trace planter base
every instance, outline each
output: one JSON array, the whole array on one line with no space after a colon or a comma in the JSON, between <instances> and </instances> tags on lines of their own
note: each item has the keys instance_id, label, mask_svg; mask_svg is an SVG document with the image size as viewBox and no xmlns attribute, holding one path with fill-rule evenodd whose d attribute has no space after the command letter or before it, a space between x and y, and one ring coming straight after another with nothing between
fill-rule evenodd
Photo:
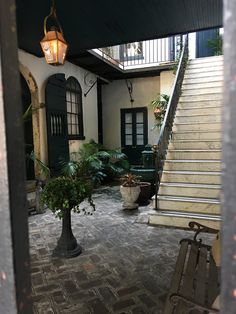
<instances>
[{"instance_id":1,"label":"planter base","mask_svg":"<svg viewBox=\"0 0 236 314\"><path fill-rule=\"evenodd\" d=\"M138 203L123 203L123 209L137 209L139 205Z\"/></svg>"},{"instance_id":2,"label":"planter base","mask_svg":"<svg viewBox=\"0 0 236 314\"><path fill-rule=\"evenodd\" d=\"M62 247L58 246L54 249L53 254L54 257L58 257L71 258L75 257L81 254L82 252L82 248L77 242L76 245L73 249L66 249Z\"/></svg>"}]
</instances>

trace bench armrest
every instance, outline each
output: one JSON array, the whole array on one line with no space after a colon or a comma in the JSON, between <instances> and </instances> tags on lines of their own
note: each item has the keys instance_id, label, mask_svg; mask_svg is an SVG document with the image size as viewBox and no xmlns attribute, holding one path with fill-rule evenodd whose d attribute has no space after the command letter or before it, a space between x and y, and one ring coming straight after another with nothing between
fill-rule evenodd
<instances>
[{"instance_id":1,"label":"bench armrest","mask_svg":"<svg viewBox=\"0 0 236 314\"><path fill-rule=\"evenodd\" d=\"M195 231L194 240L194 241L198 242L202 242L202 241L200 238L199 240L197 239L198 235L202 232L212 233L216 233L216 235L219 231L219 230L208 227L199 223L195 221L191 221L190 223L189 221L189 228L194 231Z\"/></svg>"},{"instance_id":2,"label":"bench armrest","mask_svg":"<svg viewBox=\"0 0 236 314\"><path fill-rule=\"evenodd\" d=\"M188 298L180 294L173 294L168 298L170 298L170 302L175 306L177 306L180 301L181 301L189 305L189 312L193 312L191 311L196 310L206 311L212 313L219 313L221 312L217 309L211 308L199 303L195 302L195 301Z\"/></svg>"}]
</instances>

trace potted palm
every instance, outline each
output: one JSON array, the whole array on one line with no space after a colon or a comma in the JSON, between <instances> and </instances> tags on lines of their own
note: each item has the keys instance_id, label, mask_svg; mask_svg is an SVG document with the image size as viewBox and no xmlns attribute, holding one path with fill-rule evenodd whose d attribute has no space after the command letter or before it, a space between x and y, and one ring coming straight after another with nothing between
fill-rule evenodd
<instances>
[{"instance_id":1,"label":"potted palm","mask_svg":"<svg viewBox=\"0 0 236 314\"><path fill-rule=\"evenodd\" d=\"M91 197L92 193L92 184L87 178L67 177L62 176L51 180L46 185L42 193L41 199L44 204L58 217L62 220L62 230L61 235L54 250L53 255L68 258L78 256L82 252L82 248L77 242L73 234L71 226L71 212L72 210L77 213L83 212L86 214L91 214L95 209L95 207ZM83 207L81 203L85 203ZM87 202L82 202L86 200L87 198Z\"/></svg>"},{"instance_id":2,"label":"potted palm","mask_svg":"<svg viewBox=\"0 0 236 314\"><path fill-rule=\"evenodd\" d=\"M158 127L160 128L163 122L165 115L170 96L165 94L160 94L160 96L156 99L150 102L150 106L154 109L155 123L154 128Z\"/></svg>"},{"instance_id":3,"label":"potted palm","mask_svg":"<svg viewBox=\"0 0 236 314\"><path fill-rule=\"evenodd\" d=\"M131 173L127 173L121 178L122 182L122 185L120 186L120 190L123 200L124 200L123 205L123 209L137 209L138 207L138 203L136 203L140 193L140 187L138 177L139 179L139 177Z\"/></svg>"}]
</instances>

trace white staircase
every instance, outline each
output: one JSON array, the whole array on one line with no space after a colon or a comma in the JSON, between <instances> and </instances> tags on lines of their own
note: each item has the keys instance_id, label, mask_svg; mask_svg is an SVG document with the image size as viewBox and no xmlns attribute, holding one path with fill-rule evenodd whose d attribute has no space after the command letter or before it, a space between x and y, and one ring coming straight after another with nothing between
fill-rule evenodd
<instances>
[{"instance_id":1,"label":"white staircase","mask_svg":"<svg viewBox=\"0 0 236 314\"><path fill-rule=\"evenodd\" d=\"M220 216L220 203L219 199L220 195L221 179L221 114L223 78L223 56L219 56L189 60L182 87L182 92L177 109L172 132L172 138L169 144L157 199L158 211L150 214L148 223L169 226L184 227L188 227L189 221L194 220L212 227L219 228Z\"/></svg>"}]
</instances>

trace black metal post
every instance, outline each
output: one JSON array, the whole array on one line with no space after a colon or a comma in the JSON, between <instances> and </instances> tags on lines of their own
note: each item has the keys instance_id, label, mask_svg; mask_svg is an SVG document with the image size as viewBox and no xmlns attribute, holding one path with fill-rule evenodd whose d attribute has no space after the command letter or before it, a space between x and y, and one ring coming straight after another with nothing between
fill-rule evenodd
<instances>
[{"instance_id":1,"label":"black metal post","mask_svg":"<svg viewBox=\"0 0 236 314\"><path fill-rule=\"evenodd\" d=\"M233 0L224 0L224 73L225 77L224 84L224 100L222 113L223 121L223 168L222 183L223 187L222 208L222 217L223 221L222 232L222 272L221 276L222 280L221 297L221 314L232 314L236 313L236 42L235 38L236 28L236 2Z\"/></svg>"},{"instance_id":2,"label":"black metal post","mask_svg":"<svg viewBox=\"0 0 236 314\"><path fill-rule=\"evenodd\" d=\"M31 289L30 280L29 248L28 241L28 214L26 204L25 181L25 167L24 144L22 116L22 108L20 98L19 64L18 62L15 14L15 0L0 0L0 27L1 73L2 77L0 81L0 108L0 208L1 225L0 230L0 313L9 313L13 314L18 313L27 314L32 313L32 308L30 300Z\"/></svg>"}]
</instances>

